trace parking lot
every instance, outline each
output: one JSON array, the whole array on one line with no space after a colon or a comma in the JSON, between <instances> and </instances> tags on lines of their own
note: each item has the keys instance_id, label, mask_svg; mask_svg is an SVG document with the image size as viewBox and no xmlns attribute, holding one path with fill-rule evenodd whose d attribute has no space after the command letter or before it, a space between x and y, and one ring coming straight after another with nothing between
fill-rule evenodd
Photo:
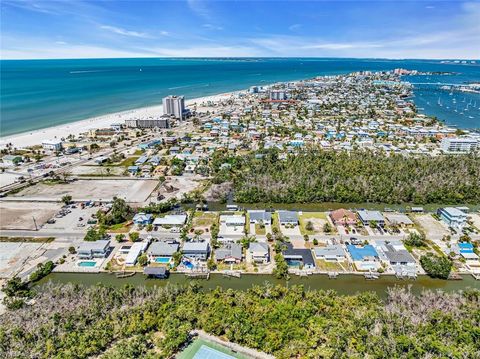
<instances>
[{"instance_id":1,"label":"parking lot","mask_svg":"<svg viewBox=\"0 0 480 359\"><path fill-rule=\"evenodd\" d=\"M66 232L77 231L85 231L88 226L87 222L91 217L92 214L96 213L99 209L99 207L86 207L82 210L79 205L74 208L70 207L63 213L67 213L61 216L57 214L51 217L55 222L53 223L46 223L43 225L43 229L56 230L65 230Z\"/></svg>"},{"instance_id":2,"label":"parking lot","mask_svg":"<svg viewBox=\"0 0 480 359\"><path fill-rule=\"evenodd\" d=\"M40 183L33 186L29 187L11 197L20 197L25 199L38 200L60 200L65 195L71 195L74 201L86 201L90 200L97 201L110 201L115 197L124 198L127 202L136 203L145 201L150 195L159 182L155 180L123 180L100 179L96 180L79 180L64 184L50 184Z\"/></svg>"}]
</instances>

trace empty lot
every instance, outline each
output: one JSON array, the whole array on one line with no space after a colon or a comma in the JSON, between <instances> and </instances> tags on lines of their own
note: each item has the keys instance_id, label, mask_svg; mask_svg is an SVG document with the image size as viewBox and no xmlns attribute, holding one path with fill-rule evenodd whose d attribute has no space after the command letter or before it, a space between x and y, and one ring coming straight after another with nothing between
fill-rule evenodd
<instances>
[{"instance_id":1,"label":"empty lot","mask_svg":"<svg viewBox=\"0 0 480 359\"><path fill-rule=\"evenodd\" d=\"M14 202L0 202L0 229L5 230L35 230L34 218L38 227L41 227L48 220L54 216L60 208L62 206L57 203L36 203Z\"/></svg>"},{"instance_id":2,"label":"empty lot","mask_svg":"<svg viewBox=\"0 0 480 359\"><path fill-rule=\"evenodd\" d=\"M157 180L134 180L106 179L80 180L65 184L48 184L40 183L33 186L29 187L14 195L14 197L27 198L31 200L60 200L65 195L71 195L74 201L85 201L89 200L100 201L110 201L115 197L123 198L128 202L142 202L146 200L158 184Z\"/></svg>"}]
</instances>

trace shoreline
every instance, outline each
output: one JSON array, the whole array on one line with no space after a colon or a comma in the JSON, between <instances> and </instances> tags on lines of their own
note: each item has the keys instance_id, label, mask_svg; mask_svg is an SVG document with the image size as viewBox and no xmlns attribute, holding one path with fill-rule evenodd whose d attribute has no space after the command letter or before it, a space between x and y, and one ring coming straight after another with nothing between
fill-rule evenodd
<instances>
[{"instance_id":1,"label":"shoreline","mask_svg":"<svg viewBox=\"0 0 480 359\"><path fill-rule=\"evenodd\" d=\"M162 115L163 105L156 105L143 107L121 111L71 122L63 124L6 136L0 138L0 149L10 143L15 147L19 149L41 144L43 140L47 140L59 138L64 138L71 134L76 135L86 132L92 129L107 127L116 122L124 123L126 119L134 117L146 117ZM186 106L205 101L216 101L224 99L246 90L234 91L190 99L185 101Z\"/></svg>"}]
</instances>

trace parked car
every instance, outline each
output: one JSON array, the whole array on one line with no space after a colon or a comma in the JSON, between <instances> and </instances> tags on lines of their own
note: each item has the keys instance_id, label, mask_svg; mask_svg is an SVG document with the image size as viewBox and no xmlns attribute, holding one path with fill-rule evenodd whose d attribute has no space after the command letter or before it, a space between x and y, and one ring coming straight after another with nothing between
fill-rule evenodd
<instances>
[{"instance_id":1,"label":"parked car","mask_svg":"<svg viewBox=\"0 0 480 359\"><path fill-rule=\"evenodd\" d=\"M50 218L47 222L48 224L52 224L56 223L56 221L53 217L51 220Z\"/></svg>"}]
</instances>

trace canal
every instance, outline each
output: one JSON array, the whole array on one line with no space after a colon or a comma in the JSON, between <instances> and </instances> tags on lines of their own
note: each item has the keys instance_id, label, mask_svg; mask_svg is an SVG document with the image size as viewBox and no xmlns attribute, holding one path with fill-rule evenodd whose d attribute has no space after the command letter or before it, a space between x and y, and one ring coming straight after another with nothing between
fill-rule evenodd
<instances>
[{"instance_id":1,"label":"canal","mask_svg":"<svg viewBox=\"0 0 480 359\"><path fill-rule=\"evenodd\" d=\"M255 285L263 285L267 283L274 285L278 284L283 286L302 285L309 290L334 290L341 294L347 295L367 291L372 291L385 299L388 287L411 285L411 289L414 294L419 294L424 289L452 291L474 288L480 289L480 281L476 281L471 275L462 276L463 280L447 280L433 279L427 276L420 276L415 280L400 280L393 276L382 276L376 280L367 280L361 275L340 275L335 279L330 279L325 275L314 275L307 277L292 276L289 281L279 280L270 275L257 274L248 274L238 278L225 277L221 274L211 274L209 280L193 280L182 274L171 274L167 280L153 279L147 279L144 275L139 273L127 278L117 278L114 274L106 273L89 274L81 273L53 273L38 282L37 287L49 282L65 284L70 283L84 285L94 285L99 283L116 287L128 284L136 286L143 285L149 287L162 287L170 285L185 285L194 281L204 290L209 290L218 287L239 290L246 290Z\"/></svg>"}]
</instances>

